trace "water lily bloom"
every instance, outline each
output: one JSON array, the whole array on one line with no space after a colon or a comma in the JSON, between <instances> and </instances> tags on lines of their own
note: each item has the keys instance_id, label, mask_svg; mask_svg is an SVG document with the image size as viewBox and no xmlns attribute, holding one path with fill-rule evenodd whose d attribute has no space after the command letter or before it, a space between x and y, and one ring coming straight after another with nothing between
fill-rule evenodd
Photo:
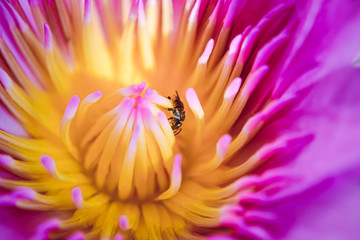
<instances>
[{"instance_id":1,"label":"water lily bloom","mask_svg":"<svg viewBox=\"0 0 360 240\"><path fill-rule=\"evenodd\" d=\"M0 230L2 239L212 239L356 239L360 232L357 225L360 220L360 152L358 147L360 132L360 34L360 3L353 1L329 1L151 0L0 0L0 160L1 211Z\"/></svg>"}]
</instances>

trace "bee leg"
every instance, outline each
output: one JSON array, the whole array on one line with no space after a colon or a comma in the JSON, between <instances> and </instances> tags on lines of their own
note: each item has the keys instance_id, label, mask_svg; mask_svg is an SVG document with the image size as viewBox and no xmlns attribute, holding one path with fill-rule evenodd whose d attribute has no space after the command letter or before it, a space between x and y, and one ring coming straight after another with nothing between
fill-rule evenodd
<instances>
[{"instance_id":1,"label":"bee leg","mask_svg":"<svg viewBox=\"0 0 360 240\"><path fill-rule=\"evenodd\" d=\"M180 128L175 131L174 132L174 136L178 135L182 130L182 128Z\"/></svg>"}]
</instances>

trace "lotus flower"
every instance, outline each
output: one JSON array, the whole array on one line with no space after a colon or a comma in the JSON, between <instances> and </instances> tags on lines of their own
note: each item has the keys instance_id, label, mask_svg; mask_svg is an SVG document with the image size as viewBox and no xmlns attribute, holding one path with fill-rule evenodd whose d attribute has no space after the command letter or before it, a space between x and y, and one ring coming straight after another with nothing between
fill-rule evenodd
<instances>
[{"instance_id":1,"label":"lotus flower","mask_svg":"<svg viewBox=\"0 0 360 240\"><path fill-rule=\"evenodd\" d=\"M301 1L177 0L83 0L0 0L1 51L0 55L1 105L0 139L1 233L2 239L274 239L355 239L359 236L360 164L359 138L360 76L360 34L360 4L353 1Z\"/></svg>"}]
</instances>

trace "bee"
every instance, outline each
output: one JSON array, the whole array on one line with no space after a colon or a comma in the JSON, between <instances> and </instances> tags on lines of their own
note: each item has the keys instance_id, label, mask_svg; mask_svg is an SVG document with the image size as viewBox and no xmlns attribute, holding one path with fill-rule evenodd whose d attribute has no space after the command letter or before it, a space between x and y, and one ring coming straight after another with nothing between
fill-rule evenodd
<instances>
[{"instance_id":1,"label":"bee","mask_svg":"<svg viewBox=\"0 0 360 240\"><path fill-rule=\"evenodd\" d=\"M172 100L173 106L172 108L165 109L172 112L172 117L168 118L175 136L181 132L182 128L181 128L183 123L182 123L185 119L185 114L183 102L181 100L177 91L173 101L169 95L168 98L168 99Z\"/></svg>"}]
</instances>

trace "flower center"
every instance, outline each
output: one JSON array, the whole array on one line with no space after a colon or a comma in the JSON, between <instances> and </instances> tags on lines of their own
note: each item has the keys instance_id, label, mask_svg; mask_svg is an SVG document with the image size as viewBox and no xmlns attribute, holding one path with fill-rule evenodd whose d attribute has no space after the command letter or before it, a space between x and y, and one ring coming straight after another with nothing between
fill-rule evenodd
<instances>
[{"instance_id":1,"label":"flower center","mask_svg":"<svg viewBox=\"0 0 360 240\"><path fill-rule=\"evenodd\" d=\"M110 96L101 97L100 91L91 94L80 103L76 96L71 99L65 112L62 124L63 133L66 145L72 154L79 162L87 176L92 179L98 189L107 193L115 199L137 201L166 199L174 195L179 188L181 179L181 155L174 156L173 149L175 140L173 131L163 110L174 107L170 99L161 96L153 90L148 88L143 95L145 82L138 85L129 86L118 90ZM67 138L67 129L72 133Z\"/></svg>"}]
</instances>

